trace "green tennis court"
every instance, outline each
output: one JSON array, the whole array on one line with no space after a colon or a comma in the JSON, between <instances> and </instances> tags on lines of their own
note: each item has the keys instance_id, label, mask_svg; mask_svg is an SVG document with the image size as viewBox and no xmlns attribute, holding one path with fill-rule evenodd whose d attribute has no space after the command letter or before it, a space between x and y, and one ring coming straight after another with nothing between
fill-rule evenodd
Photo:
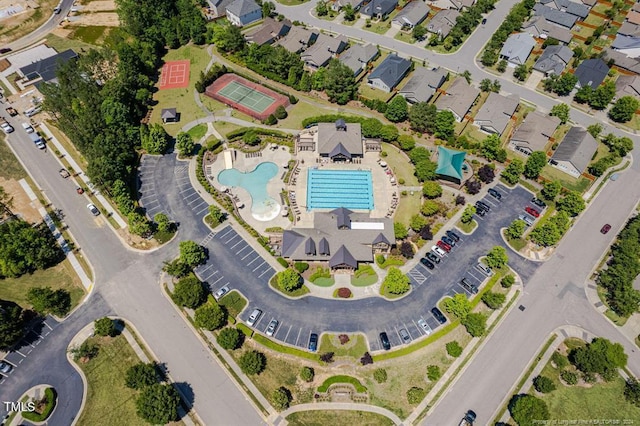
<instances>
[{"instance_id":1,"label":"green tennis court","mask_svg":"<svg viewBox=\"0 0 640 426\"><path fill-rule=\"evenodd\" d=\"M230 100L246 107L258 113L262 113L264 111L275 102L275 99L260 92L244 85L236 81L232 81L217 92L218 94Z\"/></svg>"}]
</instances>

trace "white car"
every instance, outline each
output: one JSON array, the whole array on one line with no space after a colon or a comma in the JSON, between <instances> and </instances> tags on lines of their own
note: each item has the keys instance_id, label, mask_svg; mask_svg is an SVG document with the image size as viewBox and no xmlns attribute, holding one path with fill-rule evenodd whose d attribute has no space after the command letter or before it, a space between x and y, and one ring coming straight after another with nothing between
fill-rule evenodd
<instances>
[{"instance_id":1,"label":"white car","mask_svg":"<svg viewBox=\"0 0 640 426\"><path fill-rule=\"evenodd\" d=\"M0 372L5 374L9 373L12 369L13 368L12 365L8 364L7 362L1 361L0 362Z\"/></svg>"},{"instance_id":2,"label":"white car","mask_svg":"<svg viewBox=\"0 0 640 426\"><path fill-rule=\"evenodd\" d=\"M100 212L98 208L92 203L91 203L87 205L87 209L91 212L92 215L96 216L100 215Z\"/></svg>"},{"instance_id":3,"label":"white car","mask_svg":"<svg viewBox=\"0 0 640 426\"><path fill-rule=\"evenodd\" d=\"M224 286L214 293L214 298L217 300L219 300L225 295L229 292L229 287L226 285Z\"/></svg>"},{"instance_id":4,"label":"white car","mask_svg":"<svg viewBox=\"0 0 640 426\"><path fill-rule=\"evenodd\" d=\"M433 252L440 257L444 257L446 253L445 251L436 245L435 245L431 247L431 251Z\"/></svg>"},{"instance_id":5,"label":"white car","mask_svg":"<svg viewBox=\"0 0 640 426\"><path fill-rule=\"evenodd\" d=\"M269 324L266 330L266 335L270 337L273 336L277 328L279 323L276 319L272 319Z\"/></svg>"},{"instance_id":6,"label":"white car","mask_svg":"<svg viewBox=\"0 0 640 426\"><path fill-rule=\"evenodd\" d=\"M432 330L431 328L423 318L422 318L418 320L418 325L422 328L426 335L427 335L431 334Z\"/></svg>"},{"instance_id":7,"label":"white car","mask_svg":"<svg viewBox=\"0 0 640 426\"><path fill-rule=\"evenodd\" d=\"M14 129L9 123L5 122L1 124L0 125L0 126L5 133L8 134L14 132Z\"/></svg>"},{"instance_id":8,"label":"white car","mask_svg":"<svg viewBox=\"0 0 640 426\"><path fill-rule=\"evenodd\" d=\"M254 326L254 325L260 317L262 315L262 311L259 309L254 309L250 315L247 321L247 324L250 326Z\"/></svg>"},{"instance_id":9,"label":"white car","mask_svg":"<svg viewBox=\"0 0 640 426\"><path fill-rule=\"evenodd\" d=\"M23 121L22 126L25 131L25 132L29 134L34 132L34 128L28 123L24 122Z\"/></svg>"}]
</instances>

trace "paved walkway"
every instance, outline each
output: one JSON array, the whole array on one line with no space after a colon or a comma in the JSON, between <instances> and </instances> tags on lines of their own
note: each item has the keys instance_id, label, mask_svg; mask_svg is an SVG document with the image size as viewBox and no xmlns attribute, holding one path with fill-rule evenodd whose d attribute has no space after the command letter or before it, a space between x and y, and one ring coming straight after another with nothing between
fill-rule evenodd
<instances>
[{"instance_id":1,"label":"paved walkway","mask_svg":"<svg viewBox=\"0 0 640 426\"><path fill-rule=\"evenodd\" d=\"M340 403L322 402L320 403L312 403L295 405L284 411L276 418L272 424L276 426L285 426L288 424L286 417L293 413L307 411L346 410L372 412L386 417L393 421L395 425L403 425L402 420L394 413L384 408L377 406L367 404L353 403Z\"/></svg>"}]
</instances>

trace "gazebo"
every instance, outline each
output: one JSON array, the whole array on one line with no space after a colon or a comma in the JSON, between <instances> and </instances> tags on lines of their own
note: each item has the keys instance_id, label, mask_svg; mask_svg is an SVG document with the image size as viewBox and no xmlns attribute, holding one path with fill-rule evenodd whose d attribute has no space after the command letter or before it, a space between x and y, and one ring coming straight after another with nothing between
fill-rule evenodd
<instances>
[{"instance_id":1,"label":"gazebo","mask_svg":"<svg viewBox=\"0 0 640 426\"><path fill-rule=\"evenodd\" d=\"M178 117L179 115L176 110L176 108L165 108L167 109L162 109L161 114L161 118L164 124L165 123L173 123L178 121L179 119Z\"/></svg>"},{"instance_id":2,"label":"gazebo","mask_svg":"<svg viewBox=\"0 0 640 426\"><path fill-rule=\"evenodd\" d=\"M438 146L438 159L436 173L439 179L445 180L456 184L461 185L463 181L463 166L466 153L465 151L457 151L442 146Z\"/></svg>"}]
</instances>

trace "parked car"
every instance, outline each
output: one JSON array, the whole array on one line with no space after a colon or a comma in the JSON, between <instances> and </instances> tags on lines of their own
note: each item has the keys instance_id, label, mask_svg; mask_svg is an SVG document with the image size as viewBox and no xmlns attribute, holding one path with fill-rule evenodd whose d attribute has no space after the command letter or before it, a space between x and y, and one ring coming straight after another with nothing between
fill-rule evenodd
<instances>
[{"instance_id":1,"label":"parked car","mask_svg":"<svg viewBox=\"0 0 640 426\"><path fill-rule=\"evenodd\" d=\"M4 133L9 134L13 132L14 132L14 128L8 123L7 122L3 122L0 126L4 132Z\"/></svg>"},{"instance_id":2,"label":"parked car","mask_svg":"<svg viewBox=\"0 0 640 426\"><path fill-rule=\"evenodd\" d=\"M267 329L266 330L266 335L270 337L273 336L277 328L279 323L278 320L274 319L272 319L268 325Z\"/></svg>"},{"instance_id":3,"label":"parked car","mask_svg":"<svg viewBox=\"0 0 640 426\"><path fill-rule=\"evenodd\" d=\"M478 266L476 267L487 275L490 276L494 275L493 274L493 272L491 268L486 264L482 261L479 261L476 266Z\"/></svg>"},{"instance_id":4,"label":"parked car","mask_svg":"<svg viewBox=\"0 0 640 426\"><path fill-rule=\"evenodd\" d=\"M486 210L488 213L491 209L490 205L482 201L477 201L476 204L480 206L485 210Z\"/></svg>"},{"instance_id":5,"label":"parked car","mask_svg":"<svg viewBox=\"0 0 640 426\"><path fill-rule=\"evenodd\" d=\"M451 246L450 246L441 240L440 240L438 241L437 241L436 245L446 252L449 253L451 250Z\"/></svg>"},{"instance_id":6,"label":"parked car","mask_svg":"<svg viewBox=\"0 0 640 426\"><path fill-rule=\"evenodd\" d=\"M70 173L64 168L61 168L59 171L60 176L66 179L66 178L70 177Z\"/></svg>"},{"instance_id":7,"label":"parked car","mask_svg":"<svg viewBox=\"0 0 640 426\"><path fill-rule=\"evenodd\" d=\"M482 25L485 25L487 21L487 18L483 18L481 22Z\"/></svg>"},{"instance_id":8,"label":"parked car","mask_svg":"<svg viewBox=\"0 0 640 426\"><path fill-rule=\"evenodd\" d=\"M476 419L476 413L469 409L459 424L459 426L472 426L474 423Z\"/></svg>"},{"instance_id":9,"label":"parked car","mask_svg":"<svg viewBox=\"0 0 640 426\"><path fill-rule=\"evenodd\" d=\"M5 374L9 373L12 369L13 368L12 365L4 361L0 361L0 372Z\"/></svg>"},{"instance_id":10,"label":"parked car","mask_svg":"<svg viewBox=\"0 0 640 426\"><path fill-rule=\"evenodd\" d=\"M418 320L418 325L422 328L426 335L427 335L431 334L432 330L431 328L423 318L422 318Z\"/></svg>"},{"instance_id":11,"label":"parked car","mask_svg":"<svg viewBox=\"0 0 640 426\"><path fill-rule=\"evenodd\" d=\"M611 225L610 224L606 224L601 228L600 232L603 234L607 234L610 231L611 227Z\"/></svg>"},{"instance_id":12,"label":"parked car","mask_svg":"<svg viewBox=\"0 0 640 426\"><path fill-rule=\"evenodd\" d=\"M84 193L84 189L81 187L77 187L76 190L77 193L81 195Z\"/></svg>"},{"instance_id":13,"label":"parked car","mask_svg":"<svg viewBox=\"0 0 640 426\"><path fill-rule=\"evenodd\" d=\"M391 345L386 332L381 332L379 336L380 340L382 345L385 350L389 350L391 349Z\"/></svg>"},{"instance_id":14,"label":"parked car","mask_svg":"<svg viewBox=\"0 0 640 426\"><path fill-rule=\"evenodd\" d=\"M4 48L0 48L0 54L2 54L7 53L12 51L12 49L10 48L6 48L6 47Z\"/></svg>"},{"instance_id":15,"label":"parked car","mask_svg":"<svg viewBox=\"0 0 640 426\"><path fill-rule=\"evenodd\" d=\"M480 208L479 209L477 205L476 208L476 214L481 217L484 217L486 213L484 209Z\"/></svg>"},{"instance_id":16,"label":"parked car","mask_svg":"<svg viewBox=\"0 0 640 426\"><path fill-rule=\"evenodd\" d=\"M100 211L99 210L93 203L89 203L87 206L87 208L91 213L92 215L96 216L100 215Z\"/></svg>"},{"instance_id":17,"label":"parked car","mask_svg":"<svg viewBox=\"0 0 640 426\"><path fill-rule=\"evenodd\" d=\"M318 339L318 335L315 333L311 333L309 339L308 348L311 352L315 352L317 351Z\"/></svg>"},{"instance_id":18,"label":"parked car","mask_svg":"<svg viewBox=\"0 0 640 426\"><path fill-rule=\"evenodd\" d=\"M429 260L426 258L421 258L420 261L421 265L422 264L429 269L434 269L435 265Z\"/></svg>"},{"instance_id":19,"label":"parked car","mask_svg":"<svg viewBox=\"0 0 640 426\"><path fill-rule=\"evenodd\" d=\"M426 254L426 258L430 260L432 262L436 264L440 263L440 257L436 255L432 252L427 252Z\"/></svg>"},{"instance_id":20,"label":"parked car","mask_svg":"<svg viewBox=\"0 0 640 426\"><path fill-rule=\"evenodd\" d=\"M436 307L435 307L431 309L431 312L436 319L440 324L442 324L446 323L447 320L444 314Z\"/></svg>"},{"instance_id":21,"label":"parked car","mask_svg":"<svg viewBox=\"0 0 640 426\"><path fill-rule=\"evenodd\" d=\"M440 239L444 242L450 246L453 247L455 246L456 242L447 236L444 236Z\"/></svg>"},{"instance_id":22,"label":"parked car","mask_svg":"<svg viewBox=\"0 0 640 426\"><path fill-rule=\"evenodd\" d=\"M501 200L502 196L502 194L496 190L492 188L491 187L488 191L488 193L496 199L499 200Z\"/></svg>"},{"instance_id":23,"label":"parked car","mask_svg":"<svg viewBox=\"0 0 640 426\"><path fill-rule=\"evenodd\" d=\"M447 236L451 239L457 242L461 239L460 238L455 232L451 230L447 230L446 233Z\"/></svg>"},{"instance_id":24,"label":"parked car","mask_svg":"<svg viewBox=\"0 0 640 426\"><path fill-rule=\"evenodd\" d=\"M6 111L11 117L18 115L17 109L16 111L15 108L11 107L8 107L7 106ZM2 53L1 51L0 53Z\"/></svg>"},{"instance_id":25,"label":"parked car","mask_svg":"<svg viewBox=\"0 0 640 426\"><path fill-rule=\"evenodd\" d=\"M432 252L439 256L440 257L444 257L446 253L445 251L436 245L435 245L431 247Z\"/></svg>"},{"instance_id":26,"label":"parked car","mask_svg":"<svg viewBox=\"0 0 640 426\"><path fill-rule=\"evenodd\" d=\"M405 328L403 328L399 330L399 334L401 338L404 343L409 343L411 340L411 338L408 332Z\"/></svg>"},{"instance_id":27,"label":"parked car","mask_svg":"<svg viewBox=\"0 0 640 426\"><path fill-rule=\"evenodd\" d=\"M536 218L538 218L540 215L540 213L535 209L531 207L527 206L525 209L525 211Z\"/></svg>"},{"instance_id":28,"label":"parked car","mask_svg":"<svg viewBox=\"0 0 640 426\"><path fill-rule=\"evenodd\" d=\"M547 207L546 203L545 203L541 200L535 197L533 197L531 201L532 203L533 204L543 209Z\"/></svg>"},{"instance_id":29,"label":"parked car","mask_svg":"<svg viewBox=\"0 0 640 426\"><path fill-rule=\"evenodd\" d=\"M254 325L260 317L262 315L262 311L259 309L254 309L247 320L247 324L250 326L254 326Z\"/></svg>"},{"instance_id":30,"label":"parked car","mask_svg":"<svg viewBox=\"0 0 640 426\"><path fill-rule=\"evenodd\" d=\"M526 223L527 227L532 225L536 219L531 216L527 214L520 214L518 217L519 220L523 220Z\"/></svg>"},{"instance_id":31,"label":"parked car","mask_svg":"<svg viewBox=\"0 0 640 426\"><path fill-rule=\"evenodd\" d=\"M214 293L214 298L217 300L219 300L230 291L228 285L226 285L222 287Z\"/></svg>"},{"instance_id":32,"label":"parked car","mask_svg":"<svg viewBox=\"0 0 640 426\"><path fill-rule=\"evenodd\" d=\"M478 287L475 285L470 283L466 278L462 278L461 282L460 280L460 285L468 291L473 294L477 294L478 292Z\"/></svg>"}]
</instances>

